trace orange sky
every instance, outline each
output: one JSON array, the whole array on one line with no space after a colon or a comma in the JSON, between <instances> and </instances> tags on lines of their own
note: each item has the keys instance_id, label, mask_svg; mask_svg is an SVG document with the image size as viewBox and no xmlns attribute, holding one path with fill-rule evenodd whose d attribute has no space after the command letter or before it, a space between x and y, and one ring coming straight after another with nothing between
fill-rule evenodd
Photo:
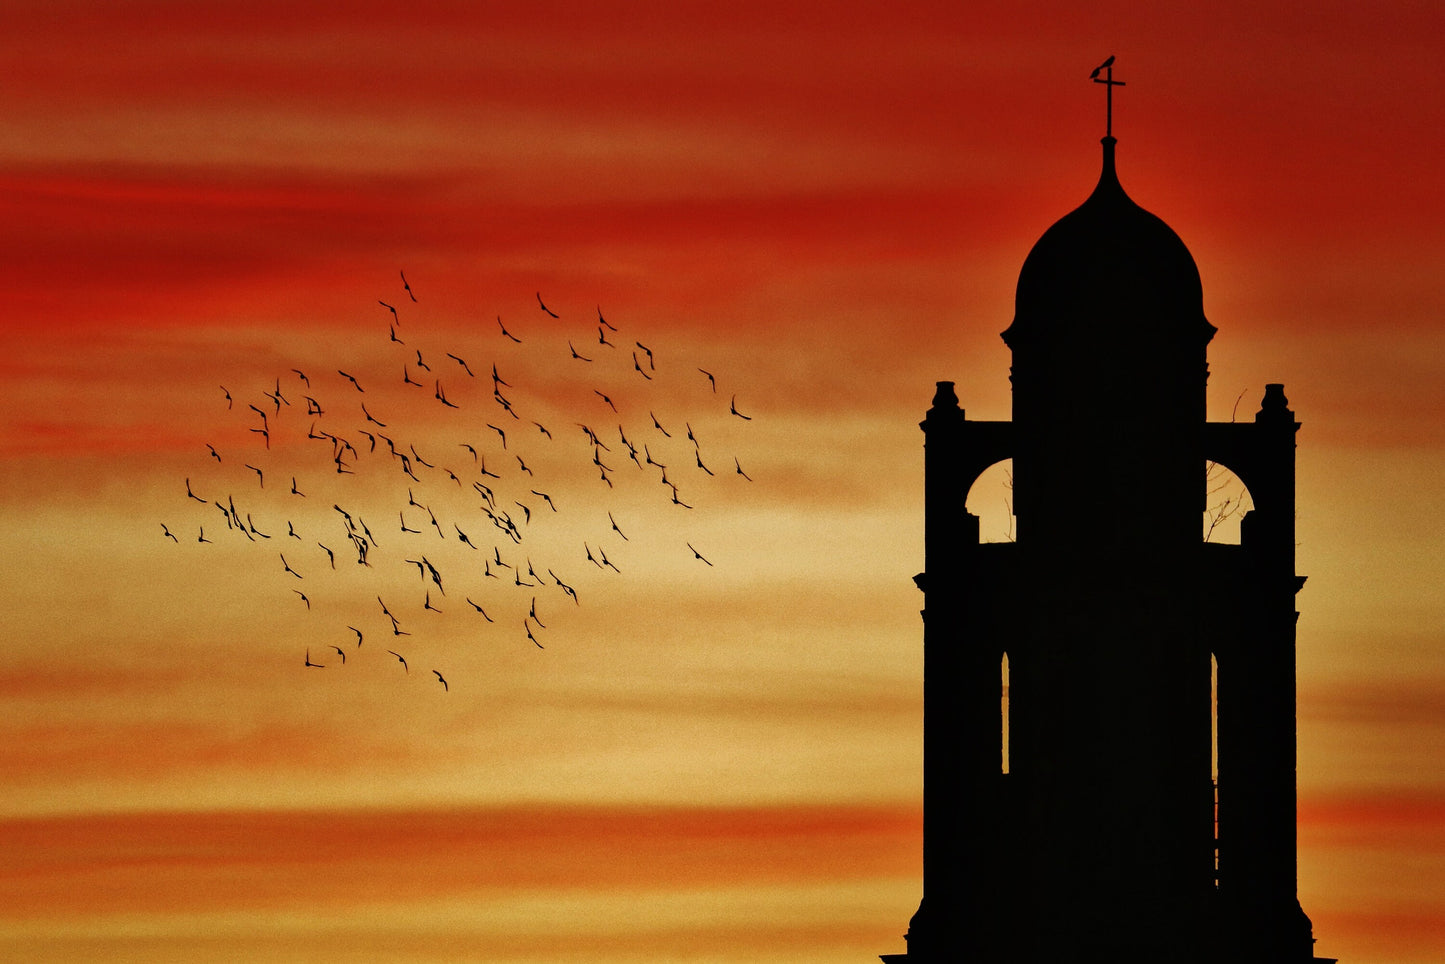
<instances>
[{"instance_id":1,"label":"orange sky","mask_svg":"<svg viewBox=\"0 0 1445 964\"><path fill-rule=\"evenodd\" d=\"M937 379L953 379L972 418L1009 417L1007 327L1017 272L1034 239L1087 195L1097 174L1103 105L1087 71L1116 53L1120 177L1131 196L1177 230L1198 261L1212 323L1210 417L1251 416L1266 382L1284 381L1299 433L1300 891L1325 955L1378 964L1435 961L1445 952L1445 658L1440 479L1445 471L1441 95L1442 15L1429 4L791 4L355 3L310 13L282 3L156 3L10 3L0 37L0 274L8 299L0 359L1 603L11 644L0 651L0 957L190 960L206 956L348 960L858 960L897 950L919 894L921 600L909 578L922 567L922 417ZM466 483L429 471L414 486L444 524L479 532L467 441L507 470L497 493L534 503L525 550L576 585L580 606L544 582L539 650L521 634L531 593L486 582L456 538L423 549L450 575L444 613L426 612L396 519L429 527L392 462L358 455L343 477L306 430L304 370L333 430L361 443L361 403ZM328 569L315 543L344 537L333 501L377 528L377 567ZM237 500L273 539L227 538L222 513L185 497L186 478L210 500ZM615 442L617 420L673 474L687 511ZM490 398L492 362L522 414L504 452L485 424L509 418ZM355 623L368 634L345 668L303 669L305 650L331 658ZM694 468L689 442L657 434L649 417L694 428L715 477ZM293 406L272 412L273 449L250 431L278 378ZM614 487L602 485L579 421L612 445ZM371 596L398 602L413 638L394 637ZM423 390L397 384L417 349L434 365ZM657 352L656 380L644 382L627 354L638 341ZM307 533L286 556L306 577L297 584L277 559L289 523ZM507 618L488 626L458 597L458 583ZM530 493L541 477L562 505L554 517ZM581 541L612 556L621 573L588 564ZM599 305L622 348L597 343ZM997 513L1003 497L975 492L980 511ZM398 347L379 299L399 308ZM411 673L384 653L407 643ZM456 412L432 399L443 379Z\"/></svg>"}]
</instances>

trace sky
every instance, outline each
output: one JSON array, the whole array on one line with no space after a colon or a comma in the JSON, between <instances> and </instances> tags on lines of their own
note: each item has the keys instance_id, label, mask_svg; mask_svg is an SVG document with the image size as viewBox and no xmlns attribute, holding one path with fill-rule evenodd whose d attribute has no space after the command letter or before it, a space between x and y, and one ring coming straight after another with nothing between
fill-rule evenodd
<instances>
[{"instance_id":1,"label":"sky","mask_svg":"<svg viewBox=\"0 0 1445 964\"><path fill-rule=\"evenodd\" d=\"M1380 964L1439 961L1445 942L1445 594L1441 590L1445 424L1441 57L1445 17L1436 4L542 3L16 2L0 29L0 405L0 607L0 955L24 960L855 961L897 951L921 890L921 717L922 419L937 380L952 380L970 418L1009 418L1007 328L1018 269L1037 236L1086 197L1097 178L1104 97L1087 72L1115 54L1119 177L1131 196L1178 231L1199 264L1210 322L1210 418L1251 417L1267 383L1281 382L1301 423L1298 452L1299 890L1324 956ZM969 497L990 538L1007 537L1007 490L981 481Z\"/></svg>"}]
</instances>

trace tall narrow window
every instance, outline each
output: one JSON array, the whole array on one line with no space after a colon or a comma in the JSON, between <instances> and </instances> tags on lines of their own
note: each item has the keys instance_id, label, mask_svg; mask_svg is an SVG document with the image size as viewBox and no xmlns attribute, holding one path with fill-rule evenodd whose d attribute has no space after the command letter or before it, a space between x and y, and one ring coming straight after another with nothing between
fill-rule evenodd
<instances>
[{"instance_id":1,"label":"tall narrow window","mask_svg":"<svg viewBox=\"0 0 1445 964\"><path fill-rule=\"evenodd\" d=\"M1218 749L1219 726L1218 715L1218 669L1216 656L1211 653L1210 664L1211 762L1210 767L1213 801L1214 870L1216 885L1219 878L1219 788Z\"/></svg>"},{"instance_id":2,"label":"tall narrow window","mask_svg":"<svg viewBox=\"0 0 1445 964\"><path fill-rule=\"evenodd\" d=\"M1007 653L1003 653L1001 662L1001 772L1005 774L1009 773L1010 766L1009 755L1010 733L1010 702L1009 659Z\"/></svg>"}]
</instances>

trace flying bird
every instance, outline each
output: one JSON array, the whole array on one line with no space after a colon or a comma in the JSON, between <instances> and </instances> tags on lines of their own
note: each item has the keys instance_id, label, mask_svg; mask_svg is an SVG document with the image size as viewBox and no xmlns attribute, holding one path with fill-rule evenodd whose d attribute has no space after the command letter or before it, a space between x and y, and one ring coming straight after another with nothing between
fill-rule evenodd
<instances>
[{"instance_id":1,"label":"flying bird","mask_svg":"<svg viewBox=\"0 0 1445 964\"><path fill-rule=\"evenodd\" d=\"M307 668L325 668L325 664L318 664L311 661L309 657L309 647L306 651L305 661L304 666Z\"/></svg>"},{"instance_id":2,"label":"flying bird","mask_svg":"<svg viewBox=\"0 0 1445 964\"><path fill-rule=\"evenodd\" d=\"M736 473L749 481L754 481L742 469L740 463L736 457L735 458Z\"/></svg>"},{"instance_id":3,"label":"flying bird","mask_svg":"<svg viewBox=\"0 0 1445 964\"><path fill-rule=\"evenodd\" d=\"M364 391L355 377L339 369L337 373L348 379L359 392L364 392Z\"/></svg>"},{"instance_id":4,"label":"flying bird","mask_svg":"<svg viewBox=\"0 0 1445 964\"><path fill-rule=\"evenodd\" d=\"M690 543L686 543L687 547L694 553L695 558L704 562L710 566L714 566L711 562L702 556Z\"/></svg>"},{"instance_id":5,"label":"flying bird","mask_svg":"<svg viewBox=\"0 0 1445 964\"><path fill-rule=\"evenodd\" d=\"M342 648L338 646L333 645L329 648L331 648L335 651L340 655L342 660L342 664L344 665L346 661L346 653Z\"/></svg>"},{"instance_id":6,"label":"flying bird","mask_svg":"<svg viewBox=\"0 0 1445 964\"><path fill-rule=\"evenodd\" d=\"M307 609L310 610L311 604L309 599L306 594L298 590L293 589L292 591L296 593L306 605Z\"/></svg>"},{"instance_id":7,"label":"flying bird","mask_svg":"<svg viewBox=\"0 0 1445 964\"><path fill-rule=\"evenodd\" d=\"M600 325L604 326L615 332L619 330L609 323L606 320L603 316L599 305L598 307L598 320Z\"/></svg>"},{"instance_id":8,"label":"flying bird","mask_svg":"<svg viewBox=\"0 0 1445 964\"><path fill-rule=\"evenodd\" d=\"M391 655L395 656L404 668L404 669L409 674L409 668L405 659L403 656L395 651L389 650L388 651Z\"/></svg>"},{"instance_id":9,"label":"flying bird","mask_svg":"<svg viewBox=\"0 0 1445 964\"><path fill-rule=\"evenodd\" d=\"M537 292L536 296L539 305L544 312L554 318L560 318L557 314L547 307L540 296L540 292Z\"/></svg>"},{"instance_id":10,"label":"flying bird","mask_svg":"<svg viewBox=\"0 0 1445 964\"><path fill-rule=\"evenodd\" d=\"M165 537L167 537L178 544L178 539L168 528L163 522L162 527Z\"/></svg>"},{"instance_id":11,"label":"flying bird","mask_svg":"<svg viewBox=\"0 0 1445 964\"><path fill-rule=\"evenodd\" d=\"M473 373L465 361L460 357L448 351L446 356L456 361L466 372L469 377L475 377Z\"/></svg>"},{"instance_id":12,"label":"flying bird","mask_svg":"<svg viewBox=\"0 0 1445 964\"><path fill-rule=\"evenodd\" d=\"M418 301L405 277L404 270L400 272L401 281L406 292L414 303Z\"/></svg>"},{"instance_id":13,"label":"flying bird","mask_svg":"<svg viewBox=\"0 0 1445 964\"><path fill-rule=\"evenodd\" d=\"M611 512L607 513L611 527L625 541L630 541L626 535L621 531L614 519Z\"/></svg>"},{"instance_id":14,"label":"flying bird","mask_svg":"<svg viewBox=\"0 0 1445 964\"><path fill-rule=\"evenodd\" d=\"M699 367L698 370L706 376L711 386L714 393L716 393L716 384L714 375L710 372Z\"/></svg>"},{"instance_id":15,"label":"flying bird","mask_svg":"<svg viewBox=\"0 0 1445 964\"><path fill-rule=\"evenodd\" d=\"M736 395L733 395L730 404L730 413L745 420L752 420L751 416L745 415L737 410L735 404Z\"/></svg>"},{"instance_id":16,"label":"flying bird","mask_svg":"<svg viewBox=\"0 0 1445 964\"><path fill-rule=\"evenodd\" d=\"M568 345L572 358L586 362L590 362L594 359L580 355L569 340Z\"/></svg>"},{"instance_id":17,"label":"flying bird","mask_svg":"<svg viewBox=\"0 0 1445 964\"><path fill-rule=\"evenodd\" d=\"M444 688L444 692L449 692L449 688L446 680L439 671L433 670L433 674L437 677L441 684Z\"/></svg>"}]
</instances>

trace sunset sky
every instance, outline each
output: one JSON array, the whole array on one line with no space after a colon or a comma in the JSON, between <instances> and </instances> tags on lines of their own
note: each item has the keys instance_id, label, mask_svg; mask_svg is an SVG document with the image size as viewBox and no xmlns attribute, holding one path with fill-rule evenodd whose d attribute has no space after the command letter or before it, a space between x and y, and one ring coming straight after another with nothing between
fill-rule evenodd
<instances>
[{"instance_id":1,"label":"sunset sky","mask_svg":"<svg viewBox=\"0 0 1445 964\"><path fill-rule=\"evenodd\" d=\"M0 957L32 961L865 961L897 951L921 892L921 720L922 419L937 380L952 380L970 418L1009 418L1007 328L1019 266L1040 233L1087 197L1098 174L1104 95L1087 74L1114 53L1119 175L1131 197L1175 228L1198 262L1210 322L1210 418L1252 417L1267 382L1281 382L1300 421L1298 464L1300 894L1324 956L1371 964L1420 964L1445 958L1445 185L1445 10L1433 3L553 3L13 2L0 13L0 404L0 606ZM969 500L994 538L1007 534L1006 490L979 483ZM376 533L364 567L336 504ZM491 490L523 541L491 524L474 481ZM415 448L412 478L363 431ZM446 577L445 593L407 560L424 554Z\"/></svg>"}]
</instances>

